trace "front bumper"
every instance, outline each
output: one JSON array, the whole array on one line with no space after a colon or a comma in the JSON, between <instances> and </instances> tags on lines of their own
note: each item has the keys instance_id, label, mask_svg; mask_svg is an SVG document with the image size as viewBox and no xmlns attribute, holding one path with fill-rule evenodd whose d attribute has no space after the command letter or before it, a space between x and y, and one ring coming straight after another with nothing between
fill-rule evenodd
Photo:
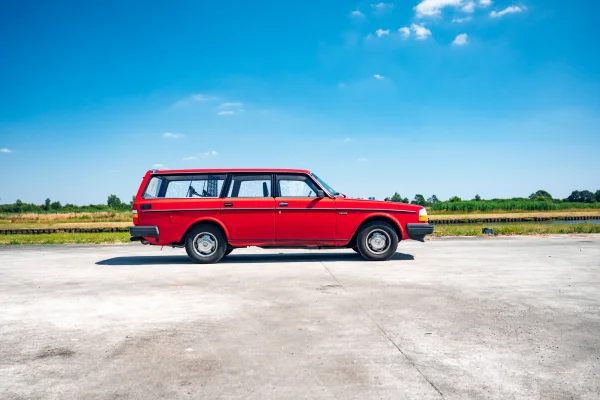
<instances>
[{"instance_id":1,"label":"front bumper","mask_svg":"<svg viewBox=\"0 0 600 400\"><path fill-rule=\"evenodd\" d=\"M423 242L426 235L432 234L434 230L434 225L427 223L407 223L406 226L406 230L409 237L413 240L417 240Z\"/></svg>"},{"instance_id":2,"label":"front bumper","mask_svg":"<svg viewBox=\"0 0 600 400\"><path fill-rule=\"evenodd\" d=\"M158 239L159 235L159 231L157 226L135 226L128 228L131 236L130 241L141 241L145 238L154 238Z\"/></svg>"}]
</instances>

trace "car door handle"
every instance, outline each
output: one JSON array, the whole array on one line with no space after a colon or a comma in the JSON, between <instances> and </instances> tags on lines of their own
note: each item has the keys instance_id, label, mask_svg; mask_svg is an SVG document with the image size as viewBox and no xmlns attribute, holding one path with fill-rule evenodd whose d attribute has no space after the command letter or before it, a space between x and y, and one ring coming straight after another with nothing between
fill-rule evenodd
<instances>
[{"instance_id":1,"label":"car door handle","mask_svg":"<svg viewBox=\"0 0 600 400\"><path fill-rule=\"evenodd\" d=\"M234 203L230 202L227 202L223 204L225 205L223 206L228 207L233 207Z\"/></svg>"},{"instance_id":2,"label":"car door handle","mask_svg":"<svg viewBox=\"0 0 600 400\"><path fill-rule=\"evenodd\" d=\"M283 207L287 207L288 205L288 203L286 202L281 202L280 201L279 206Z\"/></svg>"}]
</instances>

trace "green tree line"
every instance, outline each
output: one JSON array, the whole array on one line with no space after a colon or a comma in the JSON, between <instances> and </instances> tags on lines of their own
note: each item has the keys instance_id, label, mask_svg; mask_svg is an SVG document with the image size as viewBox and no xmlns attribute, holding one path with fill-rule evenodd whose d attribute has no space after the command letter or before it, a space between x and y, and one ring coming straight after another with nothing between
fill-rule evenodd
<instances>
[{"instance_id":1,"label":"green tree line","mask_svg":"<svg viewBox=\"0 0 600 400\"><path fill-rule=\"evenodd\" d=\"M477 193L472 200L462 200L459 196L454 196L445 201L440 200L435 194L426 199L422 194L416 194L412 201L396 192L390 197L385 197L385 201L397 202L415 204L428 207L432 210L439 211L461 211L468 212L472 211L513 210L532 210L530 211L555 210L574 208L600 208L600 190L593 192L586 190L575 190L566 199L556 199L548 192L544 190L538 190L526 198L496 199L484 200Z\"/></svg>"},{"instance_id":2,"label":"green tree line","mask_svg":"<svg viewBox=\"0 0 600 400\"><path fill-rule=\"evenodd\" d=\"M113 194L107 197L107 201L106 204L93 204L80 206L68 203L63 205L58 201L53 201L48 198L40 205L32 203L25 203L19 200L12 204L0 204L0 213L46 213L69 212L88 212L111 211L126 211L131 210L135 196L134 195L129 203L121 201L120 198Z\"/></svg>"}]
</instances>

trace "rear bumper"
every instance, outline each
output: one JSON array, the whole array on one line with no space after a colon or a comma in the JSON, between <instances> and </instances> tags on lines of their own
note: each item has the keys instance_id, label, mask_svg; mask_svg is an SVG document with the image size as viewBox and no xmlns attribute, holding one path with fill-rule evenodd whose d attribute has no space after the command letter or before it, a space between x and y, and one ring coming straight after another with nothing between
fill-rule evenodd
<instances>
[{"instance_id":1,"label":"rear bumper","mask_svg":"<svg viewBox=\"0 0 600 400\"><path fill-rule=\"evenodd\" d=\"M159 231L157 226L134 226L129 228L129 231L131 236L130 241L140 241L145 238L159 238Z\"/></svg>"},{"instance_id":2,"label":"rear bumper","mask_svg":"<svg viewBox=\"0 0 600 400\"><path fill-rule=\"evenodd\" d=\"M424 241L425 236L432 234L434 230L434 225L427 223L407 223L406 226L406 230L408 235L411 239L420 241Z\"/></svg>"}]
</instances>

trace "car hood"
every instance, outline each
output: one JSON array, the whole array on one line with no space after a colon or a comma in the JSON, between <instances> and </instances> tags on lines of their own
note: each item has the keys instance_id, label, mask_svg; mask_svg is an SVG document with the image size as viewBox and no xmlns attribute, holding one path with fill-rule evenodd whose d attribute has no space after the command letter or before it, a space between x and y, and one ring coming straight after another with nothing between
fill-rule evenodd
<instances>
[{"instance_id":1,"label":"car hood","mask_svg":"<svg viewBox=\"0 0 600 400\"><path fill-rule=\"evenodd\" d=\"M340 197L336 197L336 204L338 208L343 208L371 209L412 211L417 212L424 207L418 205L402 203L383 201L373 200L357 199Z\"/></svg>"}]
</instances>

